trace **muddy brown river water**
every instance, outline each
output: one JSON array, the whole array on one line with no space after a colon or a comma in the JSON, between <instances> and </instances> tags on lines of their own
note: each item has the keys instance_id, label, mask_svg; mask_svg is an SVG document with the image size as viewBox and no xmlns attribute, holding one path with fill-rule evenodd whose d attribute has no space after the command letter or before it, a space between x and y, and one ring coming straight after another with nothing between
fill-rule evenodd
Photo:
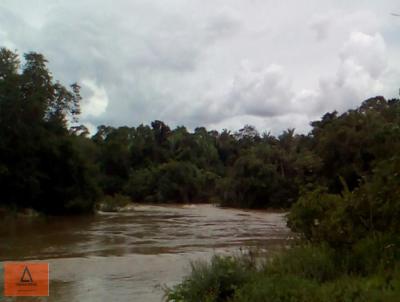
<instances>
[{"instance_id":1,"label":"muddy brown river water","mask_svg":"<svg viewBox=\"0 0 400 302\"><path fill-rule=\"evenodd\" d=\"M190 272L189 262L201 259L209 259L213 254L226 253L235 253L241 247L261 247L265 248L284 242L290 235L284 220L284 214L219 208L211 205L179 206L135 206L133 211L122 213L103 213L90 217L56 217L0 221L0 301L52 301L71 302L75 301L150 302L162 302L163 286L174 285ZM3 264L8 261L46 262L50 264L50 296L46 298L4 298L3 293Z\"/></svg>"}]
</instances>

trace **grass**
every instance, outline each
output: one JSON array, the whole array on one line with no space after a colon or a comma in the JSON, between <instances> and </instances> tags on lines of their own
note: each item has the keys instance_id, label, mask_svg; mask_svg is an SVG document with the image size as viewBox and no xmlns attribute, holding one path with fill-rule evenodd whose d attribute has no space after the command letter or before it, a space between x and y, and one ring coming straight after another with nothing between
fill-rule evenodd
<instances>
[{"instance_id":1,"label":"grass","mask_svg":"<svg viewBox=\"0 0 400 302\"><path fill-rule=\"evenodd\" d=\"M257 265L255 258L245 254L237 257L227 256L214 256L210 262L197 262L192 264L192 272L183 282L172 288L166 289L165 300L171 302L303 302L382 301L400 301L400 242L398 236L377 236L360 241L354 246L346 250L338 250L325 245L306 244L295 246L272 257L265 257L262 265Z\"/></svg>"}]
</instances>

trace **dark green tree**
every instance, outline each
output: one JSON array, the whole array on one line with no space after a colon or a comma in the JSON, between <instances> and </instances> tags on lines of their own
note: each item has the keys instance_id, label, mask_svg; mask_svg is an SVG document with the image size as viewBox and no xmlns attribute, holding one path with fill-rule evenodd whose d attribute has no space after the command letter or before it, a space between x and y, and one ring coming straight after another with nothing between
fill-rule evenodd
<instances>
[{"instance_id":1,"label":"dark green tree","mask_svg":"<svg viewBox=\"0 0 400 302\"><path fill-rule=\"evenodd\" d=\"M78 84L73 84L69 89L54 80L47 66L47 61L41 54L29 53L24 56L24 63L21 67L18 55L6 49L0 49L0 161L0 180L2 196L0 202L8 206L31 207L44 212L59 214L77 212L87 212L92 210L98 192L91 173L95 171L90 169L86 157L80 152L75 135L71 135L68 128L68 122L75 122L79 113L79 103L81 99Z\"/></svg>"}]
</instances>

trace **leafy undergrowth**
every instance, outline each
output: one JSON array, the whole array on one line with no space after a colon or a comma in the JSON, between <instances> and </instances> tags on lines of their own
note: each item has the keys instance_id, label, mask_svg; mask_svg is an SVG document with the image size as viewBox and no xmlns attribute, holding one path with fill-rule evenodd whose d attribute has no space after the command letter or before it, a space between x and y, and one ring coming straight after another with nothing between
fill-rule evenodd
<instances>
[{"instance_id":1,"label":"leafy undergrowth","mask_svg":"<svg viewBox=\"0 0 400 302\"><path fill-rule=\"evenodd\" d=\"M166 301L173 302L279 302L297 302L366 301L400 301L400 241L398 237L390 236L375 236L377 237L364 239L350 249L338 251L326 245L315 245L308 244L294 247L271 257L266 257L261 265L256 265L256 259L245 254L239 257L225 256L214 256L210 263L198 262L192 264L192 273L180 284L172 288L167 289L165 295Z\"/></svg>"}]
</instances>

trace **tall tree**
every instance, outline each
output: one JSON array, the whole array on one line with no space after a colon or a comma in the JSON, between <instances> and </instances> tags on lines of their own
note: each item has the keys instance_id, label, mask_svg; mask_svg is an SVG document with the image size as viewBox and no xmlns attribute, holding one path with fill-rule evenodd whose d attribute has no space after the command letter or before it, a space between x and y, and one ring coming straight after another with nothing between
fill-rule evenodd
<instances>
[{"instance_id":1,"label":"tall tree","mask_svg":"<svg viewBox=\"0 0 400 302\"><path fill-rule=\"evenodd\" d=\"M74 84L68 89L53 79L52 75L47 67L47 61L41 54L29 53L24 56L25 61L21 68L18 54L3 48L0 52L0 164L1 203L23 207L32 207L39 210L51 213L59 213L88 211L92 210L97 193L96 185L91 180L91 171L88 167L87 160L76 147L76 137L70 134L67 127L68 121L76 121L79 113L79 103L81 99L78 85Z\"/></svg>"}]
</instances>

